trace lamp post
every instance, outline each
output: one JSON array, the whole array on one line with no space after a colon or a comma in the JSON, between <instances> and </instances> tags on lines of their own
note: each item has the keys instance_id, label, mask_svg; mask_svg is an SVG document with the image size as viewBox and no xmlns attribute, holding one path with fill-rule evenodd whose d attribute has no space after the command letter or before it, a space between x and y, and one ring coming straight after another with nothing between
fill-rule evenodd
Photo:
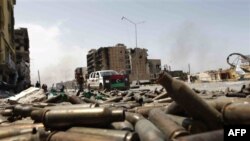
<instances>
[{"instance_id":1,"label":"lamp post","mask_svg":"<svg viewBox=\"0 0 250 141\"><path fill-rule=\"evenodd\" d=\"M137 22L137 23L123 16L121 19L121 20L125 20L134 25L135 29L135 46L137 49L137 25L140 24L145 23L145 21ZM138 67L139 63L137 59L136 66L136 70L137 78L137 82L139 85L139 74L138 69L139 65Z\"/></svg>"},{"instance_id":2,"label":"lamp post","mask_svg":"<svg viewBox=\"0 0 250 141\"><path fill-rule=\"evenodd\" d=\"M135 44L136 46L134 47L137 47L137 25L140 24L145 23L145 21L137 22L137 23L123 16L121 19L121 20L125 20L134 25L135 29Z\"/></svg>"}]
</instances>

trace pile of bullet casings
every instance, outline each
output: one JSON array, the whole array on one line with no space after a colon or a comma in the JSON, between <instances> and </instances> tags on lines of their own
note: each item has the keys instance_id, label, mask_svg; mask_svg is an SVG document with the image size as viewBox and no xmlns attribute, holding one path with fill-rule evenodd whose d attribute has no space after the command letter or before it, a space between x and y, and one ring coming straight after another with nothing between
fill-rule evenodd
<instances>
[{"instance_id":1,"label":"pile of bullet casings","mask_svg":"<svg viewBox=\"0 0 250 141\"><path fill-rule=\"evenodd\" d=\"M25 105L21 104L12 105L1 107L0 126L0 140L45 141L223 141L223 125L246 124L250 124L250 99L246 98L250 93L248 87L244 87L240 93L245 93L245 97L239 96L235 93L234 97L228 93L210 94L203 94L191 89L183 82L172 78L164 71L158 79L158 83L162 85L165 89L151 91L146 89L142 90L114 91L107 92L103 91L96 94L91 94L80 97L73 95L58 95L43 102Z\"/></svg>"}]
</instances>

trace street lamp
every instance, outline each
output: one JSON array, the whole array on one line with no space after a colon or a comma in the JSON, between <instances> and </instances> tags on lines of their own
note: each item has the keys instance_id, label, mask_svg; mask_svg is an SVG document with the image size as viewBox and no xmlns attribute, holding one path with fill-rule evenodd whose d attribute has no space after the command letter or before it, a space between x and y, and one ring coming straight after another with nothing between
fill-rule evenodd
<instances>
[{"instance_id":1,"label":"street lamp","mask_svg":"<svg viewBox=\"0 0 250 141\"><path fill-rule=\"evenodd\" d=\"M123 16L121 19L121 20L125 20L134 25L135 29L135 38L136 46L134 47L137 47L137 25L140 24L145 23L145 21L138 22L136 23L129 19Z\"/></svg>"},{"instance_id":2,"label":"street lamp","mask_svg":"<svg viewBox=\"0 0 250 141\"><path fill-rule=\"evenodd\" d=\"M125 20L134 25L135 29L135 42L136 46L135 46L137 49L137 25L140 24L145 23L145 21L138 22L136 23L133 21L123 16L121 19L121 20ZM137 64L136 69L137 79L137 83L139 83L139 74L138 69L139 65L138 67L139 64L138 59L136 63L137 63L136 66Z\"/></svg>"}]
</instances>

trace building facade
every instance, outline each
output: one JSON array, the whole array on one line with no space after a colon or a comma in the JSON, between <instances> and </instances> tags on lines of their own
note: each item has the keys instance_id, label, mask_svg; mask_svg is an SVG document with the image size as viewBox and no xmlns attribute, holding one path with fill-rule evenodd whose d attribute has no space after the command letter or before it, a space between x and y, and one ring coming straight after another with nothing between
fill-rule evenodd
<instances>
[{"instance_id":1,"label":"building facade","mask_svg":"<svg viewBox=\"0 0 250 141\"><path fill-rule=\"evenodd\" d=\"M102 70L108 70L110 69L115 70L119 72L125 72L130 70L130 64L128 50L127 50L125 45L121 44L117 44L116 46L111 47L102 47L96 50L94 49L90 50L87 55L87 69L89 74L92 72Z\"/></svg>"},{"instance_id":2,"label":"building facade","mask_svg":"<svg viewBox=\"0 0 250 141\"><path fill-rule=\"evenodd\" d=\"M149 50L142 48L135 48L133 49L127 49L129 50L130 62L130 67L131 69L130 74L130 78L132 81L135 80L149 80L150 78L150 74L148 60L147 55L148 57L147 51Z\"/></svg>"},{"instance_id":3,"label":"building facade","mask_svg":"<svg viewBox=\"0 0 250 141\"><path fill-rule=\"evenodd\" d=\"M30 78L30 54L29 47L30 49L29 42L29 37L27 28L22 28L18 29L15 29L14 35L15 39L15 43L16 59L16 66L18 74L17 84L18 84L20 90L27 88L31 83Z\"/></svg>"},{"instance_id":4,"label":"building facade","mask_svg":"<svg viewBox=\"0 0 250 141\"><path fill-rule=\"evenodd\" d=\"M159 59L148 59L149 68L150 70L149 69L150 73L150 79L157 79L161 70L161 60Z\"/></svg>"},{"instance_id":5,"label":"building facade","mask_svg":"<svg viewBox=\"0 0 250 141\"><path fill-rule=\"evenodd\" d=\"M14 37L14 6L16 3L16 1L14 0L0 0L0 81L4 81L11 84L15 84L17 79L16 80L17 75L16 77L15 57Z\"/></svg>"},{"instance_id":6,"label":"building facade","mask_svg":"<svg viewBox=\"0 0 250 141\"><path fill-rule=\"evenodd\" d=\"M142 48L133 48L135 49L128 48L123 44L118 44L114 46L104 47L102 47L98 49L92 49L88 52L87 57L87 69L89 74L92 72L102 70L114 70L120 73L127 74L129 74L130 81L137 80L149 80L151 75L151 70L149 65L149 61L147 57L148 56L147 51L149 50ZM152 73L156 73L157 72L154 68L152 72ZM156 64L158 63L160 65L159 61ZM153 65L150 66L154 66L154 63Z\"/></svg>"}]
</instances>

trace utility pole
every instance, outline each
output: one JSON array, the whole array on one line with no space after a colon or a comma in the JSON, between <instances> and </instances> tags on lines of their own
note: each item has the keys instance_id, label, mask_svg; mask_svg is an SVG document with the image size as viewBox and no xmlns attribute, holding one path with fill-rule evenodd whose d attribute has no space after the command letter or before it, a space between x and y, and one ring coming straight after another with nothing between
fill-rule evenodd
<instances>
[{"instance_id":1,"label":"utility pole","mask_svg":"<svg viewBox=\"0 0 250 141\"><path fill-rule=\"evenodd\" d=\"M121 20L125 20L134 25L135 29L135 47L139 47L137 45L137 25L140 24L145 23L145 21L137 22L137 23L123 16L121 19Z\"/></svg>"},{"instance_id":2,"label":"utility pole","mask_svg":"<svg viewBox=\"0 0 250 141\"><path fill-rule=\"evenodd\" d=\"M38 79L41 86L40 74L38 69Z\"/></svg>"},{"instance_id":3,"label":"utility pole","mask_svg":"<svg viewBox=\"0 0 250 141\"><path fill-rule=\"evenodd\" d=\"M190 75L191 72L189 71L191 71L190 64L188 64L188 74Z\"/></svg>"},{"instance_id":4,"label":"utility pole","mask_svg":"<svg viewBox=\"0 0 250 141\"><path fill-rule=\"evenodd\" d=\"M139 47L138 46L137 39L138 41L137 36L137 25L140 24L145 23L145 21L137 22L137 23L123 16L121 19L121 20L125 20L134 25L135 31L135 48ZM137 82L139 85L139 70L138 72L139 63L137 59L136 66L136 70L137 78Z\"/></svg>"}]
</instances>

